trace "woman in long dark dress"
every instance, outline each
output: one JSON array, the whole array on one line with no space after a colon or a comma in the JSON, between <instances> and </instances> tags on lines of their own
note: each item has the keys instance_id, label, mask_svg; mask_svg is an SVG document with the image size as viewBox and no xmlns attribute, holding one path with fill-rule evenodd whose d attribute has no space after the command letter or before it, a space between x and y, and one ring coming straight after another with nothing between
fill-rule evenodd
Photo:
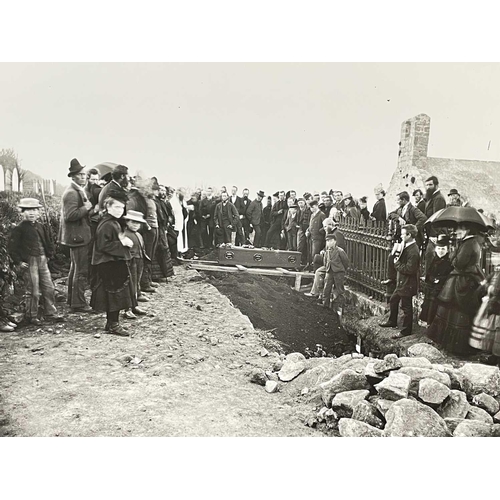
<instances>
[{"instance_id":1,"label":"woman in long dark dress","mask_svg":"<svg viewBox=\"0 0 500 500\"><path fill-rule=\"evenodd\" d=\"M438 306L436 316L427 331L427 337L439 344L448 352L460 355L467 355L473 352L469 344L469 340L473 319L479 308L480 303L477 290L484 276L480 267L481 247L475 236L471 234L469 229L460 225L456 232L458 247L450 259L453 269L447 279L438 297Z\"/></svg>"},{"instance_id":2,"label":"woman in long dark dress","mask_svg":"<svg viewBox=\"0 0 500 500\"><path fill-rule=\"evenodd\" d=\"M484 293L483 302L474 320L471 335L469 342L472 347L479 349L491 355L488 361L498 364L500 360L500 246L492 248L491 255L491 259L494 269L482 284L481 291Z\"/></svg>"},{"instance_id":3,"label":"woman in long dark dress","mask_svg":"<svg viewBox=\"0 0 500 500\"><path fill-rule=\"evenodd\" d=\"M131 258L130 249L134 243L124 235L122 227L119 222L124 212L125 203L109 197L105 202L105 215L99 223L96 231L92 262L98 272L95 286L92 292L91 305L94 310L106 312L107 316L105 331L111 334L123 336L129 336L119 325L119 311L135 308L137 304L129 271L129 262Z\"/></svg>"},{"instance_id":4,"label":"woman in long dark dress","mask_svg":"<svg viewBox=\"0 0 500 500\"><path fill-rule=\"evenodd\" d=\"M435 245L435 252L432 257L431 261L427 267L427 271L423 285L424 299L419 319L424 322L430 325L434 319L436 315L438 305L437 298L441 291L448 276L453 269L449 256L449 238L444 234L439 236Z\"/></svg>"}]
</instances>

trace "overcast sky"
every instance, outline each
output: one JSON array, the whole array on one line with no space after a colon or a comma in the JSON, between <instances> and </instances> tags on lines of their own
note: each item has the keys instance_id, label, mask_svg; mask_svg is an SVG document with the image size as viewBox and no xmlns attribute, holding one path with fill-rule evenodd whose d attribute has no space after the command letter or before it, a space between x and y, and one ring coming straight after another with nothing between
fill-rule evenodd
<instances>
[{"instance_id":1,"label":"overcast sky","mask_svg":"<svg viewBox=\"0 0 500 500\"><path fill-rule=\"evenodd\" d=\"M431 117L430 156L500 161L500 64L407 63L56 63L0 63L0 148L13 147L22 161L22 167L65 184L70 161L74 156L89 167L107 161L125 164L133 171L140 170L171 186L228 186L249 187L252 193L262 188L268 195L279 189L295 189L299 192L336 188L352 192L355 196L368 195L373 203L373 187L381 181L386 188L396 166L401 123L416 114L425 113Z\"/></svg>"}]
</instances>

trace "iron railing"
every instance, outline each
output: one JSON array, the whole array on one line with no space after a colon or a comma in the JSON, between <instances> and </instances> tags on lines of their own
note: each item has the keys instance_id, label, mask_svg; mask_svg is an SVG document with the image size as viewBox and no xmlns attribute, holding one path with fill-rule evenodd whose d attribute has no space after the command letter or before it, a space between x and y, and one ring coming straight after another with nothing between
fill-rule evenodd
<instances>
[{"instance_id":1,"label":"iron railing","mask_svg":"<svg viewBox=\"0 0 500 500\"><path fill-rule=\"evenodd\" d=\"M379 301L385 302L387 290L386 285L381 283L388 278L388 259L393 245L391 236L389 234L389 225L385 222L370 221L360 224L353 219L345 219L339 223L339 229L344 235L346 242L346 251L350 261L350 265L346 275L347 282L352 287ZM491 251L484 246L481 258L481 266L487 275L493 271L493 267L491 263ZM421 256L421 274L423 275L425 251Z\"/></svg>"},{"instance_id":2,"label":"iron railing","mask_svg":"<svg viewBox=\"0 0 500 500\"><path fill-rule=\"evenodd\" d=\"M384 222L370 221L361 225L353 219L346 219L339 224L339 229L344 235L346 242L346 251L350 261L350 265L346 277L349 284L377 300L384 301L386 293L386 286L381 283L387 278L388 260L392 246L391 239L388 235L388 224Z\"/></svg>"}]
</instances>

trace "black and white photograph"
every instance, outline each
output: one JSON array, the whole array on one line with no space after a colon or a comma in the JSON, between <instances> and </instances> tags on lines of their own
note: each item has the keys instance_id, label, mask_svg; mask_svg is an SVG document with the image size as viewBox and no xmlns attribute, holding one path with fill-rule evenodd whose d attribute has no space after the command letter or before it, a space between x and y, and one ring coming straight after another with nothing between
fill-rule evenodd
<instances>
[{"instance_id":1,"label":"black and white photograph","mask_svg":"<svg viewBox=\"0 0 500 500\"><path fill-rule=\"evenodd\" d=\"M356 445L356 467L372 467L391 443L409 447L414 440L367 440L363 438L430 438L435 447L445 446L444 437L500 438L500 63L366 58L335 60L289 54L275 60L256 57L155 57L144 56L90 57L20 58L0 61L0 434L4 442L65 443L87 443L76 438L118 438L116 446L147 442L150 448L194 446L256 446L253 476L273 476L273 460L294 462L292 449L311 459L317 446L344 450ZM382 452L365 463L359 456L378 449ZM91 440L105 451L107 440ZM117 37L127 37L116 24Z\"/></svg>"}]
</instances>

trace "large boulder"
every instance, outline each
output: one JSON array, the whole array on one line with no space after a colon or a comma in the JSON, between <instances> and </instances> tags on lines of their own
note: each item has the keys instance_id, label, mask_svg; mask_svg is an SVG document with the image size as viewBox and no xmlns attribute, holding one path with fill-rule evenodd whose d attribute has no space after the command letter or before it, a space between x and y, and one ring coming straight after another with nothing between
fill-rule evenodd
<instances>
[{"instance_id":1,"label":"large boulder","mask_svg":"<svg viewBox=\"0 0 500 500\"><path fill-rule=\"evenodd\" d=\"M374 363L374 370L376 374L385 374L391 371L396 370L402 367L402 365L399 359L396 354L389 354L384 357L385 358Z\"/></svg>"},{"instance_id":2,"label":"large boulder","mask_svg":"<svg viewBox=\"0 0 500 500\"><path fill-rule=\"evenodd\" d=\"M383 431L364 422L356 420L345 418L341 418L339 421L339 432L341 437L383 437Z\"/></svg>"},{"instance_id":3,"label":"large boulder","mask_svg":"<svg viewBox=\"0 0 500 500\"><path fill-rule=\"evenodd\" d=\"M407 367L403 367L396 373L402 373L409 376L411 379L411 384L410 389L414 394L418 394L418 388L420 380L427 378L433 379L447 386L447 387L451 387L451 381L449 376L445 373L439 372L439 371L427 368Z\"/></svg>"},{"instance_id":4,"label":"large boulder","mask_svg":"<svg viewBox=\"0 0 500 500\"><path fill-rule=\"evenodd\" d=\"M379 411L373 404L365 400L358 403L355 407L352 414L352 419L361 421L366 423L376 428L383 429L384 425L384 420L381 413Z\"/></svg>"},{"instance_id":5,"label":"large boulder","mask_svg":"<svg viewBox=\"0 0 500 500\"><path fill-rule=\"evenodd\" d=\"M453 437L492 437L494 429L492 425L483 422L472 420L463 420L455 429L453 433Z\"/></svg>"},{"instance_id":6,"label":"large boulder","mask_svg":"<svg viewBox=\"0 0 500 500\"><path fill-rule=\"evenodd\" d=\"M474 396L472 400L472 404L487 411L490 415L494 415L499 412L500 408L500 404L496 399L489 395L485 393L481 393Z\"/></svg>"},{"instance_id":7,"label":"large boulder","mask_svg":"<svg viewBox=\"0 0 500 500\"><path fill-rule=\"evenodd\" d=\"M409 376L398 372L391 372L389 376L381 382L374 386L381 398L391 400L398 400L408 397L408 392L410 387L411 379Z\"/></svg>"},{"instance_id":8,"label":"large boulder","mask_svg":"<svg viewBox=\"0 0 500 500\"><path fill-rule=\"evenodd\" d=\"M470 397L483 392L494 397L500 395L500 371L498 367L474 363L468 363L459 369L465 378L464 383L464 390Z\"/></svg>"},{"instance_id":9,"label":"large boulder","mask_svg":"<svg viewBox=\"0 0 500 500\"><path fill-rule=\"evenodd\" d=\"M456 390L451 390L449 396L440 406L437 411L439 415L443 418L458 418L465 419L470 407L469 403L468 403L466 394L464 392Z\"/></svg>"},{"instance_id":10,"label":"large boulder","mask_svg":"<svg viewBox=\"0 0 500 500\"><path fill-rule=\"evenodd\" d=\"M399 360L403 368L404 367L408 367L427 368L431 368L432 364L427 358L423 357L400 357Z\"/></svg>"},{"instance_id":11,"label":"large boulder","mask_svg":"<svg viewBox=\"0 0 500 500\"><path fill-rule=\"evenodd\" d=\"M418 396L424 403L432 405L439 405L448 397L450 393L450 389L445 385L433 379L425 378L419 381Z\"/></svg>"},{"instance_id":12,"label":"large boulder","mask_svg":"<svg viewBox=\"0 0 500 500\"><path fill-rule=\"evenodd\" d=\"M353 413L354 407L360 402L366 399L369 395L369 390L353 390L336 394L332 401L331 408L336 413L339 418L351 418Z\"/></svg>"},{"instance_id":13,"label":"large boulder","mask_svg":"<svg viewBox=\"0 0 500 500\"><path fill-rule=\"evenodd\" d=\"M289 353L285 359L283 365L278 373L278 376L281 381L286 382L290 381L296 377L305 370L306 366L306 360L305 356L300 353Z\"/></svg>"},{"instance_id":14,"label":"large boulder","mask_svg":"<svg viewBox=\"0 0 500 500\"><path fill-rule=\"evenodd\" d=\"M413 345L409 347L407 352L409 357L423 357L428 359L432 363L438 363L444 359L444 355L436 348L429 344L423 343L419 343Z\"/></svg>"},{"instance_id":15,"label":"large boulder","mask_svg":"<svg viewBox=\"0 0 500 500\"><path fill-rule=\"evenodd\" d=\"M384 436L391 437L449 437L451 434L444 420L431 408L417 401L413 401L408 399L405 399L395 402L387 412L385 416L387 422L384 431Z\"/></svg>"},{"instance_id":16,"label":"large boulder","mask_svg":"<svg viewBox=\"0 0 500 500\"><path fill-rule=\"evenodd\" d=\"M470 406L469 411L466 416L466 419L469 420L479 421L490 424L494 424L493 418L488 412L481 408L473 406Z\"/></svg>"},{"instance_id":17,"label":"large boulder","mask_svg":"<svg viewBox=\"0 0 500 500\"><path fill-rule=\"evenodd\" d=\"M370 386L363 373L359 373L350 369L346 369L327 382L320 384L321 396L323 401L326 406L330 407L333 398L336 394L347 391L365 389L370 389Z\"/></svg>"},{"instance_id":18,"label":"large boulder","mask_svg":"<svg viewBox=\"0 0 500 500\"><path fill-rule=\"evenodd\" d=\"M344 370L348 368L359 373L364 373L365 366L371 362L373 362L372 358L365 357L361 358L353 357L350 355L345 355L338 358L312 358L306 360L306 369L302 374L291 381L283 387L283 392L290 395L299 395L304 388L311 390L322 383L330 380Z\"/></svg>"}]
</instances>

